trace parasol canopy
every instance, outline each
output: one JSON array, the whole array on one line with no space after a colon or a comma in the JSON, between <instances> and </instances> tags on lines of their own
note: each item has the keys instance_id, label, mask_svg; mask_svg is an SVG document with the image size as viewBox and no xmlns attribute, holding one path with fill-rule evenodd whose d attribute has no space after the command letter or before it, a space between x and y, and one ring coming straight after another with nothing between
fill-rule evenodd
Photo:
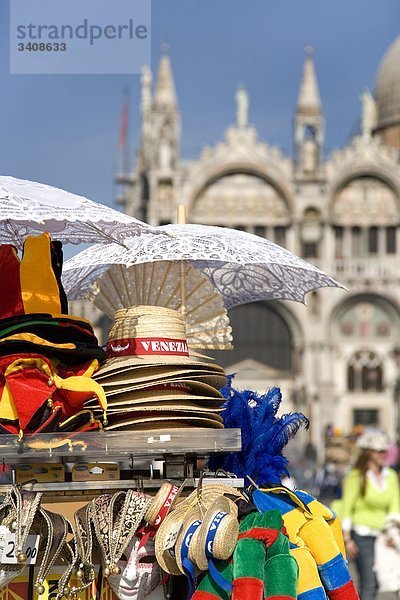
<instances>
[{"instance_id":1,"label":"parasol canopy","mask_svg":"<svg viewBox=\"0 0 400 600\"><path fill-rule=\"evenodd\" d=\"M250 302L266 300L290 300L304 302L307 293L320 287L333 287L346 288L313 265L305 261L278 245L258 236L233 229L193 224L164 225L155 229L170 235L155 237L146 236L145 240L132 237L124 240L125 247L114 244L108 244L101 247L95 245L74 256L65 263L63 280L66 292L71 299L86 297L92 293L97 280L113 265L124 265L128 268L132 265L162 261L184 261L207 276L215 290L220 294L227 309Z\"/></svg>"},{"instance_id":2,"label":"parasol canopy","mask_svg":"<svg viewBox=\"0 0 400 600\"><path fill-rule=\"evenodd\" d=\"M0 243L13 244L22 247L24 239L29 235L35 235L45 232L49 232L53 238L65 243L79 244L87 242L91 243L106 242L123 243L124 238L128 235L133 238L147 232L152 233L155 229L147 224L116 210L83 197L55 187L39 183L7 176L0 176Z\"/></svg>"}]
</instances>

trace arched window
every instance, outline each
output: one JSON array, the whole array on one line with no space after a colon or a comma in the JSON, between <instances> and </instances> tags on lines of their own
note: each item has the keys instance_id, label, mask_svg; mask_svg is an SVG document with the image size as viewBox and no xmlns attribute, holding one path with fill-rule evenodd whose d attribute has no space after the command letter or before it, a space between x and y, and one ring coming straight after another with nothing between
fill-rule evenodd
<instances>
[{"instance_id":1,"label":"arched window","mask_svg":"<svg viewBox=\"0 0 400 600\"><path fill-rule=\"evenodd\" d=\"M358 177L349 181L336 192L333 204L332 219L335 230L336 248L336 257L341 258L358 258L365 259L371 256L375 257L382 253L393 254L397 253L396 240L400 224L400 204L396 192L384 181L371 175Z\"/></svg>"},{"instance_id":2,"label":"arched window","mask_svg":"<svg viewBox=\"0 0 400 600\"><path fill-rule=\"evenodd\" d=\"M251 359L282 371L290 371L292 367L292 344L291 333L284 319L270 305L259 302L236 307L228 311L233 332L234 346L234 351L220 351L212 353L217 363L223 366L230 366L247 359Z\"/></svg>"},{"instance_id":3,"label":"arched window","mask_svg":"<svg viewBox=\"0 0 400 600\"><path fill-rule=\"evenodd\" d=\"M375 353L367 350L363 350L354 354L349 361L347 369L347 383L349 391L382 391L383 387L383 370L381 360Z\"/></svg>"},{"instance_id":4,"label":"arched window","mask_svg":"<svg viewBox=\"0 0 400 600\"><path fill-rule=\"evenodd\" d=\"M307 125L304 130L304 140L310 140L315 141L316 139L316 131L315 127L311 126L312 125Z\"/></svg>"},{"instance_id":5,"label":"arched window","mask_svg":"<svg viewBox=\"0 0 400 600\"><path fill-rule=\"evenodd\" d=\"M301 229L302 247L302 257L308 259L319 258L319 248L322 230L321 219L321 213L316 207L309 207L304 210Z\"/></svg>"}]
</instances>

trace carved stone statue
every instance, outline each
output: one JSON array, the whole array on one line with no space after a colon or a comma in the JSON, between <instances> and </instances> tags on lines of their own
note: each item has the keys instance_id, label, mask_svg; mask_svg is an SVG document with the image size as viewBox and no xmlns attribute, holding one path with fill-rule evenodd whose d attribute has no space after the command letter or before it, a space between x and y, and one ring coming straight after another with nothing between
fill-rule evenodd
<instances>
[{"instance_id":1,"label":"carved stone statue","mask_svg":"<svg viewBox=\"0 0 400 600\"><path fill-rule=\"evenodd\" d=\"M238 128L246 128L248 124L248 110L249 100L248 95L244 87L240 86L237 91L235 96L236 104L236 123Z\"/></svg>"},{"instance_id":2,"label":"carved stone statue","mask_svg":"<svg viewBox=\"0 0 400 600\"><path fill-rule=\"evenodd\" d=\"M171 124L167 121L163 125L160 133L159 146L159 167L161 171L165 173L169 173L173 167L173 159L172 138L173 136Z\"/></svg>"},{"instance_id":3,"label":"carved stone statue","mask_svg":"<svg viewBox=\"0 0 400 600\"><path fill-rule=\"evenodd\" d=\"M372 132L375 127L377 123L377 110L376 103L373 97L370 93L368 89L364 89L361 94L360 97L362 109L361 122L361 128L363 137L368 138L371 136Z\"/></svg>"}]
</instances>

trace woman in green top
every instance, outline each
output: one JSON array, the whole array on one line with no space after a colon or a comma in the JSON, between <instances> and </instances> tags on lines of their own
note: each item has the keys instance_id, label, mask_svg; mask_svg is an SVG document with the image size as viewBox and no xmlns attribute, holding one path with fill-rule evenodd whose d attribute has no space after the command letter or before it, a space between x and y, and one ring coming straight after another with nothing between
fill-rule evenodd
<instances>
[{"instance_id":1,"label":"woman in green top","mask_svg":"<svg viewBox=\"0 0 400 600\"><path fill-rule=\"evenodd\" d=\"M342 514L342 524L347 553L349 557L355 560L359 578L359 589L361 600L375 600L377 587L374 571L374 548L376 536L383 529L386 518L390 514L400 512L399 483L396 471L385 466L385 456L389 446L387 436L380 431L368 431L359 437L357 445L361 451L355 466L346 477L343 487Z\"/></svg>"}]
</instances>

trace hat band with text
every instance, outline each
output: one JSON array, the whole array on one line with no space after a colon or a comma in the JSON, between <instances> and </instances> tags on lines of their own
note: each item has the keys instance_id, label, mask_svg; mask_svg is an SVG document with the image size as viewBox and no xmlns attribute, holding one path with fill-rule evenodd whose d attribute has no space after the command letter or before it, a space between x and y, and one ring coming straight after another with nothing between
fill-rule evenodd
<instances>
[{"instance_id":1,"label":"hat band with text","mask_svg":"<svg viewBox=\"0 0 400 600\"><path fill-rule=\"evenodd\" d=\"M124 338L112 340L107 342L106 351L108 358L127 356L147 356L152 355L167 356L189 356L188 346L186 340L180 340L165 338L158 338L153 337L149 338Z\"/></svg>"}]
</instances>

